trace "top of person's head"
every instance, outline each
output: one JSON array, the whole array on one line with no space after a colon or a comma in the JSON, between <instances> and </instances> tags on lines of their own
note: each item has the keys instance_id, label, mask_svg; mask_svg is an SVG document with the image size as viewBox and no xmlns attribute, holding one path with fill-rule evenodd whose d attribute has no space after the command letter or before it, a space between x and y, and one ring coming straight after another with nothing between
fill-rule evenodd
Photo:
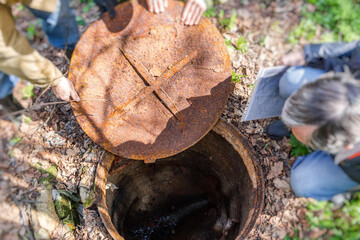
<instances>
[{"instance_id":1,"label":"top of person's head","mask_svg":"<svg viewBox=\"0 0 360 240\"><path fill-rule=\"evenodd\" d=\"M311 83L305 85L295 92L286 100L282 114L282 118L285 124L289 127L309 125L319 126L312 135L310 142L310 146L314 148L323 150L330 153L335 154L346 146L360 142L360 81L354 79L353 76L347 73L330 73L324 75L317 80Z\"/></svg>"}]
</instances>

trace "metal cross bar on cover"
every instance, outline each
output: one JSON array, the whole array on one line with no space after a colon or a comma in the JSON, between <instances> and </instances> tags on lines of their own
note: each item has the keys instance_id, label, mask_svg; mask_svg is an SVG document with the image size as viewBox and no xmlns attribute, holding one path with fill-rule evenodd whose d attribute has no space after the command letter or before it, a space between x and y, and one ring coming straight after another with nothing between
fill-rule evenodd
<instances>
[{"instance_id":1,"label":"metal cross bar on cover","mask_svg":"<svg viewBox=\"0 0 360 240\"><path fill-rule=\"evenodd\" d=\"M174 75L195 58L198 54L197 49L190 54L185 56L184 58L162 74L158 79L154 79L148 72L145 67L134 55L130 50L125 51L120 49L120 50L135 69L139 74L142 79L149 85L142 89L133 97L126 103L118 107L120 117L123 117L129 109L133 107L143 99L154 92L157 94L161 101L170 112L176 117L175 114L179 113L179 111L175 104L161 87L167 81Z\"/></svg>"}]
</instances>

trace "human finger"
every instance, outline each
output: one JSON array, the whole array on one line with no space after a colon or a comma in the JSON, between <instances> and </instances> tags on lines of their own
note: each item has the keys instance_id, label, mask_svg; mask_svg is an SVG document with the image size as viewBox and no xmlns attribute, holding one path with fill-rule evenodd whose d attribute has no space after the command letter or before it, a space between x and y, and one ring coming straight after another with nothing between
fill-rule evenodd
<instances>
[{"instance_id":1,"label":"human finger","mask_svg":"<svg viewBox=\"0 0 360 240\"><path fill-rule=\"evenodd\" d=\"M164 4L163 0L158 0L157 3L158 1L159 11L159 12L163 12L164 10Z\"/></svg>"},{"instance_id":2,"label":"human finger","mask_svg":"<svg viewBox=\"0 0 360 240\"><path fill-rule=\"evenodd\" d=\"M153 1L154 7L154 11L155 13L159 13L159 9L157 0L155 0Z\"/></svg>"},{"instance_id":3,"label":"human finger","mask_svg":"<svg viewBox=\"0 0 360 240\"><path fill-rule=\"evenodd\" d=\"M146 0L149 12L153 12L154 11L153 0L147 0L147 2Z\"/></svg>"},{"instance_id":4,"label":"human finger","mask_svg":"<svg viewBox=\"0 0 360 240\"><path fill-rule=\"evenodd\" d=\"M182 11L182 16L181 21L185 21L185 19L187 16L190 9L192 5L192 1L188 1L185 5L183 12Z\"/></svg>"},{"instance_id":5,"label":"human finger","mask_svg":"<svg viewBox=\"0 0 360 240\"><path fill-rule=\"evenodd\" d=\"M193 16L195 8L196 8L196 4L193 3L190 8L188 13L185 19L185 24L188 25L189 25L191 17Z\"/></svg>"},{"instance_id":6,"label":"human finger","mask_svg":"<svg viewBox=\"0 0 360 240\"><path fill-rule=\"evenodd\" d=\"M198 6L200 10L200 12L199 12L195 21L196 26L200 21L203 14L207 7L206 8L206 4L204 0L199 0L198 2Z\"/></svg>"},{"instance_id":7,"label":"human finger","mask_svg":"<svg viewBox=\"0 0 360 240\"><path fill-rule=\"evenodd\" d=\"M70 96L71 94L71 98L75 101L79 102L80 100L80 98L75 89L73 88L71 91Z\"/></svg>"},{"instance_id":8,"label":"human finger","mask_svg":"<svg viewBox=\"0 0 360 240\"><path fill-rule=\"evenodd\" d=\"M201 10L200 15L199 13L195 21L195 25L199 24L200 21L203 13L204 11L205 10Z\"/></svg>"},{"instance_id":9,"label":"human finger","mask_svg":"<svg viewBox=\"0 0 360 240\"><path fill-rule=\"evenodd\" d=\"M193 25L195 24L195 20L196 20L201 10L202 9L198 6L196 6L193 12L193 14L189 22L189 25Z\"/></svg>"}]
</instances>

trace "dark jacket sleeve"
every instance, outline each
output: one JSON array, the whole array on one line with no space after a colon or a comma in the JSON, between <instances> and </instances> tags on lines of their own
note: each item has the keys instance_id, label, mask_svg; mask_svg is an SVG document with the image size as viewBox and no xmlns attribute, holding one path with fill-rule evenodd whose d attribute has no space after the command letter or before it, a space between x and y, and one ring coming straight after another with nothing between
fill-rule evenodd
<instances>
[{"instance_id":1,"label":"dark jacket sleeve","mask_svg":"<svg viewBox=\"0 0 360 240\"><path fill-rule=\"evenodd\" d=\"M306 65L317 68L321 68L327 71L331 71L340 72L344 71L343 66L349 64L352 57L357 54L360 50L360 41L355 41L348 43L333 43L313 44L309 44L304 46Z\"/></svg>"}]
</instances>

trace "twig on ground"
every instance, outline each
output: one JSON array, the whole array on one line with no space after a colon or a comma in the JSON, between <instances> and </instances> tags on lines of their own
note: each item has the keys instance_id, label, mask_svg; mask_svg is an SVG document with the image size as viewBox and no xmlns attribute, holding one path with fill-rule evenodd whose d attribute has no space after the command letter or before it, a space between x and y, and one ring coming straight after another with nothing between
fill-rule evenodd
<instances>
[{"instance_id":1,"label":"twig on ground","mask_svg":"<svg viewBox=\"0 0 360 240\"><path fill-rule=\"evenodd\" d=\"M20 201L19 199L19 202L28 203L35 203L33 204L38 203L42 203L42 201L38 201L25 199L21 199Z\"/></svg>"},{"instance_id":2,"label":"twig on ground","mask_svg":"<svg viewBox=\"0 0 360 240\"><path fill-rule=\"evenodd\" d=\"M46 92L46 91L50 89L50 83L40 94L36 99L33 105L36 104L38 104L40 100L40 99Z\"/></svg>"},{"instance_id":3,"label":"twig on ground","mask_svg":"<svg viewBox=\"0 0 360 240\"><path fill-rule=\"evenodd\" d=\"M67 155L67 152L69 140L69 136L70 135L66 134L66 138L64 150L64 155Z\"/></svg>"},{"instance_id":4,"label":"twig on ground","mask_svg":"<svg viewBox=\"0 0 360 240\"><path fill-rule=\"evenodd\" d=\"M69 100L71 101L63 101L51 102L35 104L25 109L1 115L0 114L0 119L1 119L12 116L19 114L25 113L26 112L30 110L37 110L41 108L42 107L50 105L54 105L67 103L72 102L77 102L73 100ZM103 99L83 99L85 100L80 100L83 101L106 101Z\"/></svg>"}]
</instances>

